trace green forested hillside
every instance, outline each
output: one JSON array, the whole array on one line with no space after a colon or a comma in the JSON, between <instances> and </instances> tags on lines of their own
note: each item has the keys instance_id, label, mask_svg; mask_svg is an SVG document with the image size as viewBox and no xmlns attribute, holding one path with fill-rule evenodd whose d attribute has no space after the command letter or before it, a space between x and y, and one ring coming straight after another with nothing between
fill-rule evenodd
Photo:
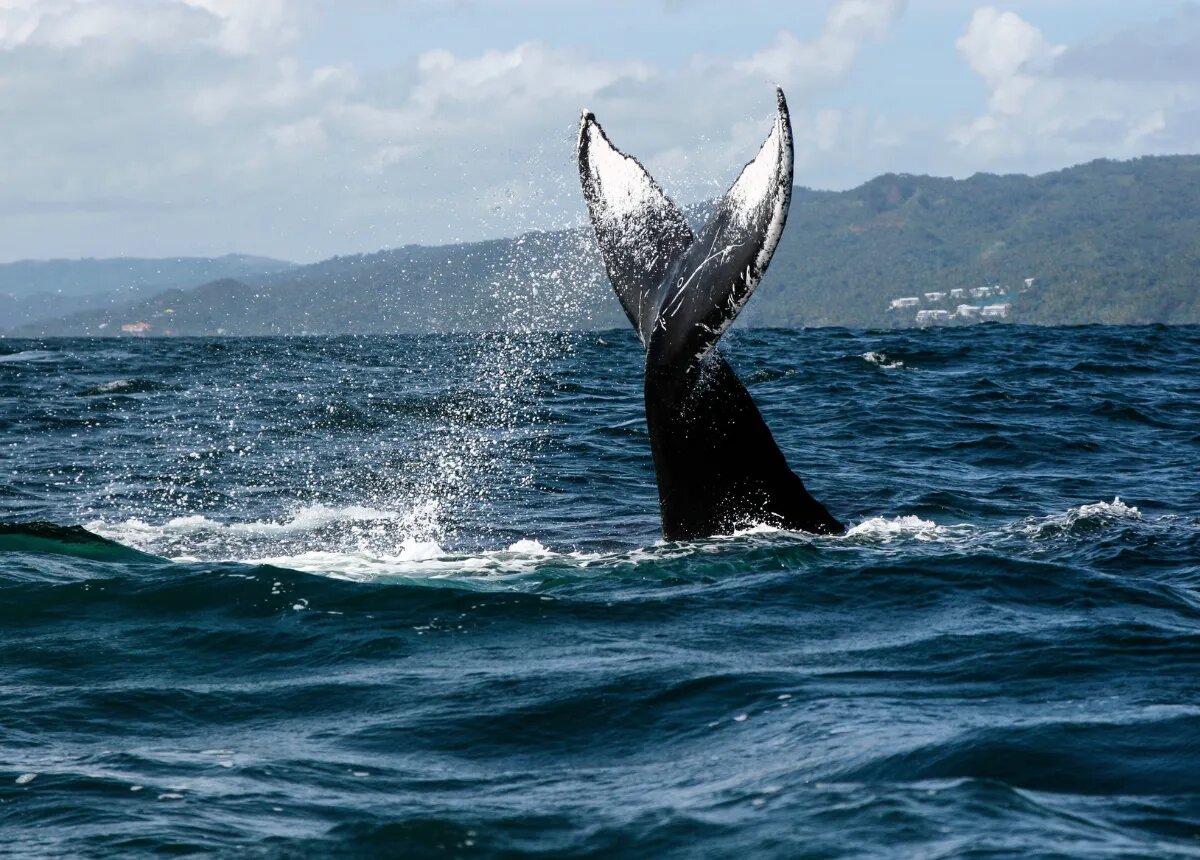
<instances>
[{"instance_id":1,"label":"green forested hillside","mask_svg":"<svg viewBox=\"0 0 1200 860\"><path fill-rule=\"evenodd\" d=\"M1009 321L1033 324L1130 323L1200 323L1200 155L1095 162L1035 177L979 175L963 180L888 174L844 193L796 189L785 234L767 276L741 316L747 325L888 327L915 324L917 309L954 309L957 303L1007 303ZM87 312L19 330L23 334L116 334L124 322L147 322L150 334L436 331L518 328L607 327L626 324L605 279L589 232L565 231L435 248L412 246L366 255L341 257L250 280L224 280L191 290L167 292L127 309ZM1002 285L1003 296L927 301L923 293ZM889 311L892 298L918 296L917 307Z\"/></svg>"},{"instance_id":2,"label":"green forested hillside","mask_svg":"<svg viewBox=\"0 0 1200 860\"><path fill-rule=\"evenodd\" d=\"M979 175L963 180L886 174L852 191L835 194L796 189L785 236L765 283L746 310L748 321L764 325L822 325L884 326L912 322L913 315L887 311L889 298L997 284L1018 289L1029 276L1035 278L1033 289L1010 295L1013 321L1036 324L1200 322L1200 156L1142 158L1126 162L1100 161L1036 177Z\"/></svg>"}]
</instances>

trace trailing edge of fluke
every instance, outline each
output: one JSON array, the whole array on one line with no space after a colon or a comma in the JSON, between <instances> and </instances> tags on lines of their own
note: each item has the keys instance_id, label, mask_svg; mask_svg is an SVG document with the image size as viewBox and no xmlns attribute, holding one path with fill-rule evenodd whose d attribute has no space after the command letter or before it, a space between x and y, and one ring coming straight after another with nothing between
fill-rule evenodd
<instances>
[{"instance_id":1,"label":"trailing edge of fluke","mask_svg":"<svg viewBox=\"0 0 1200 860\"><path fill-rule=\"evenodd\" d=\"M777 89L777 114L759 154L745 166L698 235L692 232L683 214L637 160L621 152L611 142L591 112L583 111L578 144L578 161L583 192L609 278L646 351L644 397L659 494L664 536L669 540L701 538L759 524L826 534L842 533L845 529L807 490L791 470L744 385L714 347L761 280L784 229L792 190L793 152L790 119L782 90Z\"/></svg>"}]
</instances>

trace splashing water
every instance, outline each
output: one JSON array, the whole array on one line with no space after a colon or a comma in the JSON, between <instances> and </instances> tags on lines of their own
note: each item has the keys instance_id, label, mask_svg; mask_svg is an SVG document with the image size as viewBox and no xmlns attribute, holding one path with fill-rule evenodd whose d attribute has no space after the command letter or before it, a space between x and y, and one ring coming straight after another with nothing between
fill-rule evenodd
<instances>
[{"instance_id":1,"label":"splashing water","mask_svg":"<svg viewBox=\"0 0 1200 860\"><path fill-rule=\"evenodd\" d=\"M544 272L496 271L494 312L510 333L408 337L0 343L9 356L45 352L55 359L0 361L0 653L3 659L0 801L10 853L93 857L171 853L539 856L1192 856L1197 817L1200 500L1196 490L1200 330L972 328L903 332L743 331L728 350L788 457L816 496L852 526L846 536L818 537L759 526L701 542L663 543L641 397L643 352L632 331L542 334L543 298L573 288L570 264L547 253Z\"/></svg>"}]
</instances>

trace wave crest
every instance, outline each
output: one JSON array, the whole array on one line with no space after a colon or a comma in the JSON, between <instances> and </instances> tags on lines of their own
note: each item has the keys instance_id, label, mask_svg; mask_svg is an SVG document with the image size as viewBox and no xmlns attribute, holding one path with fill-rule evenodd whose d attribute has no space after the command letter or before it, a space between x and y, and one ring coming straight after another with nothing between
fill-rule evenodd
<instances>
[{"instance_id":1,"label":"wave crest","mask_svg":"<svg viewBox=\"0 0 1200 860\"><path fill-rule=\"evenodd\" d=\"M950 528L916 516L909 515L890 518L878 517L868 519L850 528L843 537L850 538L859 538L888 539L900 536L912 536L919 540L932 540L950 533Z\"/></svg>"}]
</instances>

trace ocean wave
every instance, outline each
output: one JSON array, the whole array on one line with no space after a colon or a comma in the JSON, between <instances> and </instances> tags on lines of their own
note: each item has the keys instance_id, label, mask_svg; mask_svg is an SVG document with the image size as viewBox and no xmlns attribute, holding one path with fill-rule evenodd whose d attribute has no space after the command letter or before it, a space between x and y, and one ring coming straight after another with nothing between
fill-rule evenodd
<instances>
[{"instance_id":1,"label":"ocean wave","mask_svg":"<svg viewBox=\"0 0 1200 860\"><path fill-rule=\"evenodd\" d=\"M701 541L663 542L642 406L644 353L631 331L579 335L563 354L474 337L1 341L0 350L62 352L0 365L0 499L17 539L0 542L0 685L0 802L8 851L39 856L178 854L580 856L1183 856L1196 851L1200 640L1200 531L1195 488L1200 330L979 328L914 332L760 331L730 344L730 359L743 370L796 368L754 392L781 450L850 533L826 537L757 526ZM163 393L136 395L137 380L161 380Z\"/></svg>"},{"instance_id":2,"label":"ocean wave","mask_svg":"<svg viewBox=\"0 0 1200 860\"><path fill-rule=\"evenodd\" d=\"M20 363L24 362L33 363L49 362L58 360L63 357L61 353L45 350L33 349L5 354L0 354L0 363Z\"/></svg>"},{"instance_id":3,"label":"ocean wave","mask_svg":"<svg viewBox=\"0 0 1200 860\"><path fill-rule=\"evenodd\" d=\"M1062 513L1041 517L1029 518L1015 525L1016 531L1034 540L1056 539L1066 537L1081 537L1143 521L1142 514L1136 506L1129 506L1122 502L1118 496L1111 502L1100 502L1075 506Z\"/></svg>"},{"instance_id":4,"label":"ocean wave","mask_svg":"<svg viewBox=\"0 0 1200 860\"><path fill-rule=\"evenodd\" d=\"M123 530L134 536L159 531L190 533L202 531L225 531L242 534L271 535L311 531L334 523L357 522L393 522L411 519L414 515L410 512L386 510L360 505L336 506L317 504L298 509L285 519L244 522L221 522L199 514L173 518L156 527L141 520L133 519L111 525L100 520L87 525L102 534L107 530L119 533Z\"/></svg>"},{"instance_id":5,"label":"ocean wave","mask_svg":"<svg viewBox=\"0 0 1200 860\"><path fill-rule=\"evenodd\" d=\"M356 581L372 581L414 577L425 579L509 576L531 572L548 559L578 560L570 555L561 556L548 550L535 540L520 540L505 549L471 554L449 553L435 542L404 539L394 553L381 555L363 551L334 552L313 550L295 554L246 559L245 563L266 565Z\"/></svg>"},{"instance_id":6,"label":"ocean wave","mask_svg":"<svg viewBox=\"0 0 1200 860\"><path fill-rule=\"evenodd\" d=\"M619 572L646 564L658 566L667 577L696 570L715 571L751 560L762 553L795 562L797 552L822 554L839 547L886 548L889 553L925 546L927 552L984 553L1021 550L1026 544L1080 538L1144 524L1155 529L1194 532L1180 517L1146 521L1137 507L1114 501L1083 504L1055 514L993 523L940 523L915 515L872 517L851 526L844 535L828 536L786 531L764 523L706 539L603 551L555 550L533 536L508 541L499 547L464 551L447 547L434 533L439 508L433 501L404 511L360 505L336 506L319 504L302 507L285 518L250 521L222 521L198 514L172 518L157 524L137 517L114 522L97 520L65 531L90 536L111 555L118 546L141 557L154 556L186 563L210 561L261 564L359 581L400 577L443 578L499 578L541 574L560 576L571 571L589 576L606 569ZM23 551L37 551L27 541Z\"/></svg>"},{"instance_id":7,"label":"ocean wave","mask_svg":"<svg viewBox=\"0 0 1200 860\"><path fill-rule=\"evenodd\" d=\"M881 352L869 351L862 354L861 356L867 363L882 369L901 369L905 368L905 363L900 360L890 360L887 354Z\"/></svg>"},{"instance_id":8,"label":"ocean wave","mask_svg":"<svg viewBox=\"0 0 1200 860\"><path fill-rule=\"evenodd\" d=\"M1167 753L1181 744L1193 749L1200 740L1200 710L1185 708L1158 713L1153 710L1116 719L1080 718L974 730L855 768L839 777L851 781L909 782L969 778L993 780L1017 787L1041 791L1087 795L1112 793L1153 796L1188 791L1193 783L1191 758L1175 759ZM1120 749L1121 756L1097 761L1096 748Z\"/></svg>"},{"instance_id":9,"label":"ocean wave","mask_svg":"<svg viewBox=\"0 0 1200 860\"><path fill-rule=\"evenodd\" d=\"M929 541L957 533L954 529L912 515L889 518L873 517L849 528L843 537L887 540L902 536L910 536L918 540Z\"/></svg>"},{"instance_id":10,"label":"ocean wave","mask_svg":"<svg viewBox=\"0 0 1200 860\"><path fill-rule=\"evenodd\" d=\"M36 521L21 523L0 523L0 552L60 555L99 561L118 561L122 562L146 560L152 557L122 543L108 539L78 526L64 526L53 523Z\"/></svg>"},{"instance_id":11,"label":"ocean wave","mask_svg":"<svg viewBox=\"0 0 1200 860\"><path fill-rule=\"evenodd\" d=\"M154 380L133 378L135 379L117 379L91 386L79 392L78 397L88 397L118 394L127 395L173 390L173 387Z\"/></svg>"}]
</instances>

